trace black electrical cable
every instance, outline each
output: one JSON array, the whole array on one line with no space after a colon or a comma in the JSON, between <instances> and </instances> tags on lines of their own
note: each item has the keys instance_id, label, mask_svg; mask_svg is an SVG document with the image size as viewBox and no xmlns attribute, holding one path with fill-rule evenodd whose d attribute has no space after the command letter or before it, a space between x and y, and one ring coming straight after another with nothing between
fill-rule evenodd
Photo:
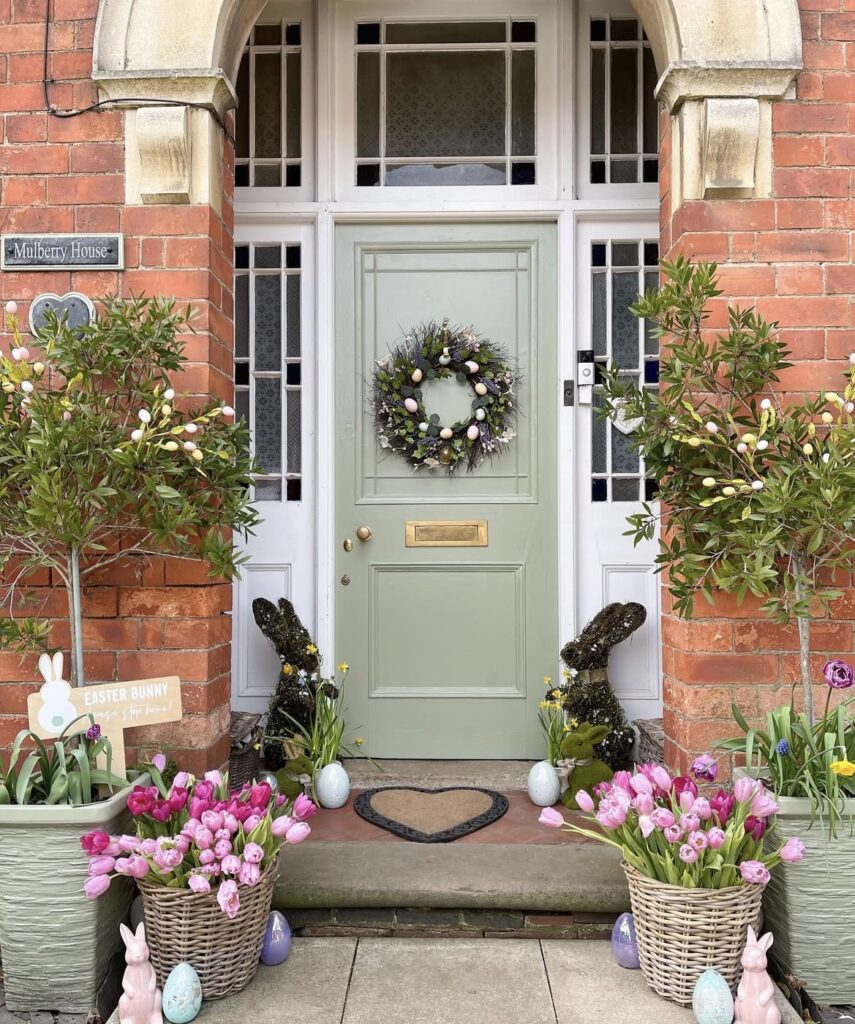
<instances>
[{"instance_id":1,"label":"black electrical cable","mask_svg":"<svg viewBox=\"0 0 855 1024\"><path fill-rule=\"evenodd\" d=\"M51 116L59 118L72 118L91 112L112 108L149 106L155 107L170 106L204 110L209 111L232 145L235 145L235 140L221 115L212 105L178 100L126 97L96 102L81 109L61 110L52 105L49 94L49 84L55 84L48 74L49 56L49 42L51 15L51 0L46 0L43 65L43 86L45 110Z\"/></svg>"}]
</instances>

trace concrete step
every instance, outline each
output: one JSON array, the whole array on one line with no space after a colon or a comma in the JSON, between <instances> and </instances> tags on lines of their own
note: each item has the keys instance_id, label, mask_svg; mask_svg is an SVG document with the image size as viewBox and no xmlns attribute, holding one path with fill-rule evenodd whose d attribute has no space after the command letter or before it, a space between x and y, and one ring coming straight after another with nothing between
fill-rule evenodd
<instances>
[{"instance_id":1,"label":"concrete step","mask_svg":"<svg viewBox=\"0 0 855 1024\"><path fill-rule=\"evenodd\" d=\"M343 761L354 789L361 789L407 785L428 788L440 788L458 786L471 786L496 789L501 792L525 790L529 770L534 762L514 760L420 760L386 759L371 761L365 758L351 758Z\"/></svg>"}]
</instances>

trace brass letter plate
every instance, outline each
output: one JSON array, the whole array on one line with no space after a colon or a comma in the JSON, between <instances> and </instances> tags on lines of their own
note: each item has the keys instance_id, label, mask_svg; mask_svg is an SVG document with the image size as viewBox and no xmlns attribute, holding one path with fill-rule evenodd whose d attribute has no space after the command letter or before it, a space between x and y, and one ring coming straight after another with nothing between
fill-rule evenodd
<instances>
[{"instance_id":1,"label":"brass letter plate","mask_svg":"<svg viewBox=\"0 0 855 1024\"><path fill-rule=\"evenodd\" d=\"M405 521L405 547L488 547L488 522L484 520L473 520L471 521Z\"/></svg>"}]
</instances>

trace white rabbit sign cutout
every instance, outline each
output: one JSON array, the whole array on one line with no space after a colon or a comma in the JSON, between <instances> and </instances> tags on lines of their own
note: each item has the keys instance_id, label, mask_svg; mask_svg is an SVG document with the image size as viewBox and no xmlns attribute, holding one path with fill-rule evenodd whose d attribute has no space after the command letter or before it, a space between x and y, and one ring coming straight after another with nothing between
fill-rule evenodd
<instances>
[{"instance_id":1,"label":"white rabbit sign cutout","mask_svg":"<svg viewBox=\"0 0 855 1024\"><path fill-rule=\"evenodd\" d=\"M176 676L162 677L73 688L63 678L63 655L59 652L51 656L42 653L38 665L44 681L39 691L28 696L29 728L41 738L48 739L59 736L71 722L83 715L91 714L112 745L112 772L122 776L126 771L124 729L181 720L182 714L180 679ZM107 767L103 757L101 767Z\"/></svg>"}]
</instances>

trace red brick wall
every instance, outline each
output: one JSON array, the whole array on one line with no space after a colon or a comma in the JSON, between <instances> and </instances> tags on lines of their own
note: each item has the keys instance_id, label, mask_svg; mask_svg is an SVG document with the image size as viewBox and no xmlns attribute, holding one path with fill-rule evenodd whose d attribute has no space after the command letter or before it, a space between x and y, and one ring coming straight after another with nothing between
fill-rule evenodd
<instances>
[{"instance_id":1,"label":"red brick wall","mask_svg":"<svg viewBox=\"0 0 855 1024\"><path fill-rule=\"evenodd\" d=\"M45 0L0 0L0 211L2 232L124 232L126 269L121 272L3 273L0 277L0 300L16 299L25 323L29 299L39 293L78 290L93 297L108 294L165 294L193 303L197 334L187 338L188 370L174 380L175 388L201 399L210 394L230 400L232 364L232 209L227 198L222 217L207 206L124 207L124 114L116 111L95 112L64 120L45 113L42 82ZM203 566L172 560L158 560L146 566L126 566L88 589L84 633L86 670L89 682L177 673L182 679L184 722L127 733L130 763L140 749L150 751L162 743L190 771L220 765L227 759L230 680L230 584L210 581ZM50 101L56 108L84 107L99 98L90 77L97 0L53 0L50 42ZM0 751L21 727L26 694L34 689L35 659L0 652ZM54 620L53 642L68 647L65 594L45 576L34 580L36 604L30 609ZM0 333L0 343L8 353L9 337ZM224 188L231 195L231 170Z\"/></svg>"},{"instance_id":2,"label":"red brick wall","mask_svg":"<svg viewBox=\"0 0 855 1024\"><path fill-rule=\"evenodd\" d=\"M805 69L798 79L796 100L776 103L773 113L773 198L734 202L687 202L671 217L670 175L663 174L663 251L719 261L724 292L710 325L723 327L725 302L757 306L764 316L780 323L794 366L782 375L782 388L792 392L820 390L839 381L840 361L855 350L855 251L852 240L855 218L855 0L801 0ZM799 675L796 628L771 625L758 613L759 602L747 601L741 608L730 598L719 598L713 610L701 598L692 621L677 619L664 593L663 647L666 759L681 768L716 739L737 732L731 720L733 701L754 718L788 700ZM814 673L821 702L826 698L820 670L829 656L854 657L855 594L847 594L813 630ZM670 136L666 126L664 148L670 148Z\"/></svg>"}]
</instances>

